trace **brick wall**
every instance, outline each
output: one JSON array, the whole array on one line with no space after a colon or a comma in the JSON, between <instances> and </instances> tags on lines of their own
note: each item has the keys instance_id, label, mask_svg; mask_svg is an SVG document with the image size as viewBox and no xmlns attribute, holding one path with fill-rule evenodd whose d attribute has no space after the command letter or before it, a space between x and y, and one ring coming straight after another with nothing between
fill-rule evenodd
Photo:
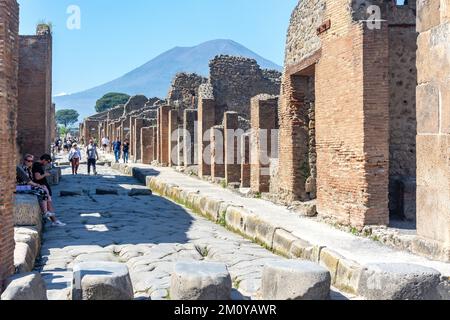
<instances>
[{"instance_id":1,"label":"brick wall","mask_svg":"<svg viewBox=\"0 0 450 320\"><path fill-rule=\"evenodd\" d=\"M240 177L241 184L241 188L249 188L250 186L250 174L251 170L250 166L250 133L247 133L241 136L241 179Z\"/></svg>"},{"instance_id":2,"label":"brick wall","mask_svg":"<svg viewBox=\"0 0 450 320\"><path fill-rule=\"evenodd\" d=\"M179 161L178 138L178 128L180 121L179 116L177 110L170 110L169 114L168 125L168 149L170 157L169 162L169 166L177 166Z\"/></svg>"},{"instance_id":3,"label":"brick wall","mask_svg":"<svg viewBox=\"0 0 450 320\"><path fill-rule=\"evenodd\" d=\"M450 1L446 0L438 1L425 1L421 0L417 2L418 12L418 25L417 29L419 32L417 58L418 76L417 99L417 120L418 124L417 149L417 229L418 235L436 242L444 248L444 259L450 260L450 104Z\"/></svg>"},{"instance_id":4,"label":"brick wall","mask_svg":"<svg viewBox=\"0 0 450 320\"><path fill-rule=\"evenodd\" d=\"M238 112L226 112L224 116L224 139L225 153L224 157L225 169L225 178L227 183L239 183L241 178L241 156L240 154L241 150L240 145L241 141L241 137L244 132L243 130L239 130Z\"/></svg>"},{"instance_id":5,"label":"brick wall","mask_svg":"<svg viewBox=\"0 0 450 320\"><path fill-rule=\"evenodd\" d=\"M210 140L211 142L210 146L211 150L211 179L220 178L225 178L225 169L224 160L225 152L224 147L225 149L224 140L224 128L221 124L221 126L215 126L211 128L210 132L211 136Z\"/></svg>"},{"instance_id":6,"label":"brick wall","mask_svg":"<svg viewBox=\"0 0 450 320\"><path fill-rule=\"evenodd\" d=\"M159 163L165 166L168 166L170 161L169 154L170 156L169 149L169 120L170 106L163 106L159 108L158 131L158 139L159 157L158 159Z\"/></svg>"},{"instance_id":7,"label":"brick wall","mask_svg":"<svg viewBox=\"0 0 450 320\"><path fill-rule=\"evenodd\" d=\"M85 137L85 141L87 145L89 143L89 139L96 139L100 142L98 131L99 122L95 120L85 120L84 124L84 128L83 135Z\"/></svg>"},{"instance_id":8,"label":"brick wall","mask_svg":"<svg viewBox=\"0 0 450 320\"><path fill-rule=\"evenodd\" d=\"M18 89L17 85L18 79L18 61L19 41L18 36L19 22L19 9L15 0L0 0L0 110L0 149L4 151L0 153L0 198L0 294L4 285L4 280L14 272L13 256L14 248L13 207L14 200L13 195L13 190L15 190L15 170L10 170L16 166L16 125L17 107L18 103L17 99Z\"/></svg>"},{"instance_id":9,"label":"brick wall","mask_svg":"<svg viewBox=\"0 0 450 320\"><path fill-rule=\"evenodd\" d=\"M184 160L184 165L188 166L196 164L198 160L197 149L196 125L198 118L198 114L197 110L188 109L184 110L183 123L183 129L185 136L183 137L184 149L184 154L183 152Z\"/></svg>"},{"instance_id":10,"label":"brick wall","mask_svg":"<svg viewBox=\"0 0 450 320\"><path fill-rule=\"evenodd\" d=\"M178 73L174 78L171 84L168 95L167 100L168 104L180 111L191 108L195 108L197 104L198 93L198 89L201 84L206 83L208 79L198 75L194 73L193 74L183 73Z\"/></svg>"},{"instance_id":11,"label":"brick wall","mask_svg":"<svg viewBox=\"0 0 450 320\"><path fill-rule=\"evenodd\" d=\"M210 128L214 127L216 115L215 116L216 105L212 91L211 85L201 85L199 89L198 116L198 144L197 142L198 150L198 176L201 177L211 175L211 167L209 159L211 158L209 145L210 135L206 134Z\"/></svg>"},{"instance_id":12,"label":"brick wall","mask_svg":"<svg viewBox=\"0 0 450 320\"><path fill-rule=\"evenodd\" d=\"M22 154L27 153L31 153L38 157L45 153L50 153L51 134L52 86L52 37L49 31L40 35L30 36L20 36L19 59L19 75L18 124L17 129L19 149Z\"/></svg>"},{"instance_id":13,"label":"brick wall","mask_svg":"<svg viewBox=\"0 0 450 320\"><path fill-rule=\"evenodd\" d=\"M140 145L142 157L142 163L145 164L151 164L152 161L156 159L153 158L153 143L154 139L153 138L154 128L152 127L145 127L141 128L141 141Z\"/></svg>"}]
</instances>

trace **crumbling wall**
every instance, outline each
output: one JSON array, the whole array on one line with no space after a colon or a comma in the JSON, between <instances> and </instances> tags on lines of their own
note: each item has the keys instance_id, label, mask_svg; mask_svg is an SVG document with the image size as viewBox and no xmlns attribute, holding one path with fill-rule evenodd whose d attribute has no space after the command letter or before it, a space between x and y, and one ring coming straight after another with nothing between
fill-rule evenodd
<instances>
[{"instance_id":1,"label":"crumbling wall","mask_svg":"<svg viewBox=\"0 0 450 320\"><path fill-rule=\"evenodd\" d=\"M195 109L197 104L198 89L201 84L206 83L208 79L198 75L194 73L190 74L186 73L178 73L174 78L170 87L167 99L167 103L177 110L182 111L186 109Z\"/></svg>"},{"instance_id":2,"label":"crumbling wall","mask_svg":"<svg viewBox=\"0 0 450 320\"><path fill-rule=\"evenodd\" d=\"M217 105L217 109L220 114L217 118L223 119L223 113L227 111L235 111L241 116L249 120L250 114L250 101L252 97L262 93L271 94L279 94L280 86L281 73L274 71L263 71L259 66L255 60L247 58L221 55L210 61L210 77L209 81L212 86Z\"/></svg>"},{"instance_id":3,"label":"crumbling wall","mask_svg":"<svg viewBox=\"0 0 450 320\"><path fill-rule=\"evenodd\" d=\"M16 159L16 121L18 101L17 99L18 91L17 83L18 81L18 63L19 41L18 37L19 27L19 8L16 0L0 0L0 111L0 147L1 151L0 156L0 258L0 293L2 292L4 284L4 280L14 272L14 263L13 259L14 251L14 242L13 211L15 183L15 172L14 168L18 159Z\"/></svg>"},{"instance_id":4,"label":"crumbling wall","mask_svg":"<svg viewBox=\"0 0 450 320\"><path fill-rule=\"evenodd\" d=\"M18 125L17 129L18 133L18 143L21 154L29 153L38 157L45 153L50 153L51 135L51 115L52 97L51 93L52 83L52 37L49 29L45 32L41 28L36 36L20 36L19 59L19 85Z\"/></svg>"}]
</instances>

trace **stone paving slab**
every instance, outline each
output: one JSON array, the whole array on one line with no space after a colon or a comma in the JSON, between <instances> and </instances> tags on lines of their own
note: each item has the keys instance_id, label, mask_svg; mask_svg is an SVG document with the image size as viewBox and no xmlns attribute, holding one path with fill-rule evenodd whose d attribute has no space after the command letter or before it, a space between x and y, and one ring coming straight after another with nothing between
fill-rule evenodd
<instances>
[{"instance_id":1,"label":"stone paving slab","mask_svg":"<svg viewBox=\"0 0 450 320\"><path fill-rule=\"evenodd\" d=\"M244 198L231 191L198 179L194 177L189 177L170 168L156 167L138 164L114 164L113 167L129 174L134 172L140 176L147 174L147 185L155 192L194 209L198 213L205 215L214 220L216 215L221 213L218 209L226 211L227 225L236 231L251 238L255 238L269 248L273 248L276 243L284 249L285 254L292 257L298 257L318 262L322 259L325 266L332 270L333 284L337 284L343 289L351 292L357 290L357 284L353 287L348 283L341 283L338 278L342 276L348 277L355 273L354 270L345 270L347 263L353 262L360 268L368 264L379 263L404 263L415 264L436 269L442 274L442 283L447 286L450 278L450 263L435 261L403 251L393 249L372 240L355 236L323 223L295 215L285 207L277 205L265 200ZM299 242L307 243L311 246L310 251L300 245L296 253L291 252ZM275 235L279 230L284 231L290 238L281 236L277 240ZM323 252L324 247L328 250Z\"/></svg>"}]
</instances>

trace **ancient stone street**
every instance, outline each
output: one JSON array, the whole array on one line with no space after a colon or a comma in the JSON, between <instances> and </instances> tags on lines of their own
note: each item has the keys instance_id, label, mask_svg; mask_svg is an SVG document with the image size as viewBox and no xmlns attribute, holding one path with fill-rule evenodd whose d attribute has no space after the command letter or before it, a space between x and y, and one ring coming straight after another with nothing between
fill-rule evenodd
<instances>
[{"instance_id":1,"label":"ancient stone street","mask_svg":"<svg viewBox=\"0 0 450 320\"><path fill-rule=\"evenodd\" d=\"M226 263L231 274L234 288L233 299L254 299L261 286L261 278L264 264L274 259L282 259L256 244L230 232L224 228L192 213L188 210L164 198L157 196L128 196L131 189L145 189L136 179L124 175L108 167L98 167L99 176L86 176L86 166L82 164L79 176L72 176L70 168L64 168L62 181L54 190L57 212L60 218L68 226L60 228L47 226L43 236L42 257L36 268L42 275L47 285L49 299L65 300L69 298L74 263L88 261L113 261L125 263L129 268L136 298L164 299L169 297L170 277L175 262L186 260L203 260L218 261ZM60 191L77 191L83 196L59 197ZM106 191L117 190L118 195L96 195L98 189ZM334 293L333 298L344 298L341 294Z\"/></svg>"}]
</instances>

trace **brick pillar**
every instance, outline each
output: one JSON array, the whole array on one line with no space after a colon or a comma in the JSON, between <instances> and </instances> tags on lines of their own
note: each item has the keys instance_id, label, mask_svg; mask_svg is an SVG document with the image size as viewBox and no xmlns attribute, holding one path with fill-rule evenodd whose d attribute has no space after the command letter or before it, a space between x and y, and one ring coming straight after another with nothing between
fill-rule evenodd
<instances>
[{"instance_id":1,"label":"brick pillar","mask_svg":"<svg viewBox=\"0 0 450 320\"><path fill-rule=\"evenodd\" d=\"M18 90L18 68L19 42L18 38L19 24L19 8L15 0L0 0L0 93L0 149L4 151L0 153L0 265L0 293L2 292L4 284L4 280L14 273L14 223L13 215L14 195L16 178L14 169L18 159L16 159L16 123L18 100L17 102Z\"/></svg>"},{"instance_id":2,"label":"brick pillar","mask_svg":"<svg viewBox=\"0 0 450 320\"><path fill-rule=\"evenodd\" d=\"M131 159L135 159L134 158L136 147L136 141L134 140L135 134L135 120L138 118L135 116L130 116L129 118L129 122L128 124L129 130L127 135L129 140L130 146L130 155Z\"/></svg>"},{"instance_id":3,"label":"brick pillar","mask_svg":"<svg viewBox=\"0 0 450 320\"><path fill-rule=\"evenodd\" d=\"M154 161L158 159L158 128L159 127L156 126L152 127L153 137L152 151L153 153L152 161Z\"/></svg>"},{"instance_id":4,"label":"brick pillar","mask_svg":"<svg viewBox=\"0 0 450 320\"><path fill-rule=\"evenodd\" d=\"M242 134L244 133L243 130L239 129L238 116L238 112L225 112L224 117L224 130L225 152L225 178L227 183L239 183L241 178L241 157L240 153L241 149L239 145L240 143Z\"/></svg>"},{"instance_id":5,"label":"brick pillar","mask_svg":"<svg viewBox=\"0 0 450 320\"><path fill-rule=\"evenodd\" d=\"M225 178L225 172L224 157L225 153L224 146L224 126L214 126L210 131L211 137L210 139L211 143L210 147L211 151L211 179L220 178Z\"/></svg>"},{"instance_id":6,"label":"brick pillar","mask_svg":"<svg viewBox=\"0 0 450 320\"><path fill-rule=\"evenodd\" d=\"M178 126L177 135L177 147L178 151L177 158L177 162L176 166L180 166L178 167L184 166L184 136L183 125L179 124Z\"/></svg>"},{"instance_id":7,"label":"brick pillar","mask_svg":"<svg viewBox=\"0 0 450 320\"><path fill-rule=\"evenodd\" d=\"M241 136L241 146L240 144L241 150L241 188L249 188L250 186L250 177L251 173L250 162L250 133L249 135L248 133Z\"/></svg>"},{"instance_id":8,"label":"brick pillar","mask_svg":"<svg viewBox=\"0 0 450 320\"><path fill-rule=\"evenodd\" d=\"M142 162L144 164L152 164L150 163L154 160L153 157L153 135L154 131L152 127L143 127L141 129L140 150L141 148Z\"/></svg>"},{"instance_id":9,"label":"brick pillar","mask_svg":"<svg viewBox=\"0 0 450 320\"><path fill-rule=\"evenodd\" d=\"M176 110L170 110L169 114L168 127L168 148L170 157L169 162L169 166L177 166L178 162L179 153L178 146L178 128L179 124L178 117L178 111Z\"/></svg>"},{"instance_id":10,"label":"brick pillar","mask_svg":"<svg viewBox=\"0 0 450 320\"><path fill-rule=\"evenodd\" d=\"M183 131L185 136L183 137L184 149L184 165L187 167L196 164L198 160L197 149L197 142L198 138L196 135L196 129L197 117L198 115L197 110L188 109L184 110L183 125Z\"/></svg>"},{"instance_id":11,"label":"brick pillar","mask_svg":"<svg viewBox=\"0 0 450 320\"><path fill-rule=\"evenodd\" d=\"M159 108L158 137L159 158L158 160L161 165L165 166L169 165L169 127L169 120L170 106L163 106Z\"/></svg>"},{"instance_id":12,"label":"brick pillar","mask_svg":"<svg viewBox=\"0 0 450 320\"><path fill-rule=\"evenodd\" d=\"M134 140L135 151L133 157L134 161L137 162L142 159L141 146L141 130L144 126L144 122L145 122L143 118L136 118L134 124L134 135L133 142Z\"/></svg>"},{"instance_id":13,"label":"brick pillar","mask_svg":"<svg viewBox=\"0 0 450 320\"><path fill-rule=\"evenodd\" d=\"M417 29L420 33L418 40L417 62L418 70L417 105L417 121L418 127L417 150L417 232L419 236L435 243L436 252L426 252L445 261L450 261L450 47L450 3L446 0L447 6L442 0L439 8L439 1L432 1L428 4L418 5L418 24Z\"/></svg>"},{"instance_id":14,"label":"brick pillar","mask_svg":"<svg viewBox=\"0 0 450 320\"><path fill-rule=\"evenodd\" d=\"M211 166L208 160L211 156L210 151L210 135L208 131L214 126L215 122L215 101L212 99L206 99L200 98L198 108L198 173L199 177L211 175Z\"/></svg>"},{"instance_id":15,"label":"brick pillar","mask_svg":"<svg viewBox=\"0 0 450 320\"><path fill-rule=\"evenodd\" d=\"M18 111L17 136L21 154L30 153L38 157L45 153L50 153L51 133L52 85L52 36L50 32L38 33L32 36L19 36L19 65L18 104Z\"/></svg>"},{"instance_id":16,"label":"brick pillar","mask_svg":"<svg viewBox=\"0 0 450 320\"><path fill-rule=\"evenodd\" d=\"M276 129L277 116L278 98L273 96L265 95L259 95L251 99L251 123L252 133L251 150L252 154L251 169L251 191L260 193L269 192L270 186L270 161L272 146L272 139L271 141L272 130Z\"/></svg>"}]
</instances>

